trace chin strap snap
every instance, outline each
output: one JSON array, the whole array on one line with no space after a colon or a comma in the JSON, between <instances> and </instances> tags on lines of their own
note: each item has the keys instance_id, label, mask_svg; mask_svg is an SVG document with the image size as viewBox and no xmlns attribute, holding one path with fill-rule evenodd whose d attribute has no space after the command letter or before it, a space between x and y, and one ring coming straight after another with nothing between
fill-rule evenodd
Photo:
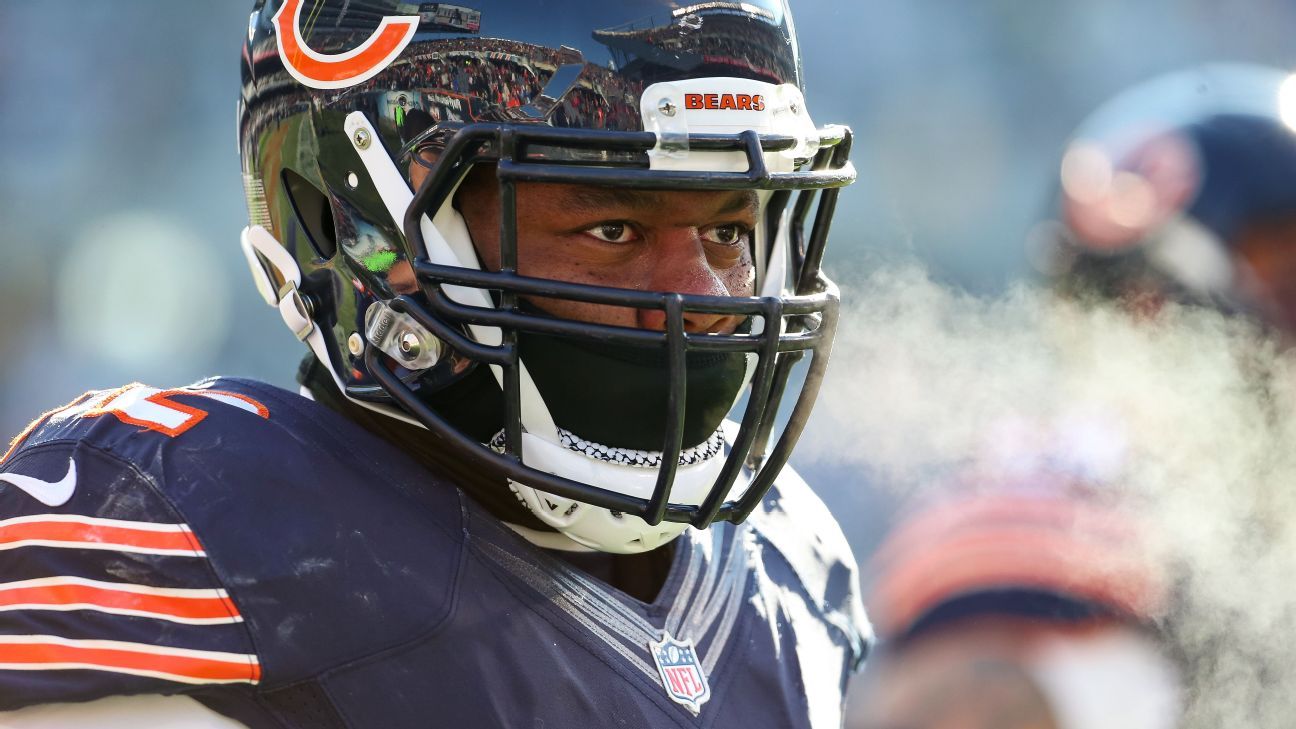
<instances>
[{"instance_id":1,"label":"chin strap snap","mask_svg":"<svg viewBox=\"0 0 1296 729\"><path fill-rule=\"evenodd\" d=\"M302 277L300 267L288 251L261 225L252 225L245 228L241 236L241 246L256 286L266 304L278 310L285 324L300 341L307 342L314 330L312 301L299 291ZM276 278L284 282L276 288Z\"/></svg>"},{"instance_id":2,"label":"chin strap snap","mask_svg":"<svg viewBox=\"0 0 1296 729\"><path fill-rule=\"evenodd\" d=\"M280 298L277 307L286 325L300 341L306 341L314 328L311 303L309 299L301 294L294 284L286 284L280 291Z\"/></svg>"}]
</instances>

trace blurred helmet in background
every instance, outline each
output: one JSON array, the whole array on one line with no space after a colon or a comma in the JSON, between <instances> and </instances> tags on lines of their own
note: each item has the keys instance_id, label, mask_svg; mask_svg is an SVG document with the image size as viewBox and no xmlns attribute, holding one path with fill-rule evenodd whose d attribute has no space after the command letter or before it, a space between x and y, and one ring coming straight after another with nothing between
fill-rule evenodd
<instances>
[{"instance_id":1,"label":"blurred helmet in background","mask_svg":"<svg viewBox=\"0 0 1296 729\"><path fill-rule=\"evenodd\" d=\"M1062 156L1054 217L1033 231L1028 252L1034 265L1066 292L1096 294L1154 308L1161 301L1194 302L1254 317L1283 332L1296 332L1296 83L1286 71L1254 65L1208 65L1163 76L1129 89L1102 106L1078 127Z\"/></svg>"}]
</instances>

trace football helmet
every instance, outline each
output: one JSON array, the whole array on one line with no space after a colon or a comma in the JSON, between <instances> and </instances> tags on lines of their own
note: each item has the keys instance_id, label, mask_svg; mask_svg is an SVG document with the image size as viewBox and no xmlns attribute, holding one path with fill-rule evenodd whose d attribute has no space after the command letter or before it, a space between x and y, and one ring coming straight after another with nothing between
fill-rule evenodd
<instances>
[{"instance_id":1,"label":"football helmet","mask_svg":"<svg viewBox=\"0 0 1296 729\"><path fill-rule=\"evenodd\" d=\"M1289 281L1296 273L1296 85L1288 72L1262 66L1223 64L1197 67L1158 78L1128 90L1101 107L1077 129L1062 159L1056 216L1035 239L1040 267L1072 288L1096 288L1105 295L1154 297L1208 304L1232 312L1252 314L1290 332L1296 327L1296 288Z\"/></svg>"},{"instance_id":2,"label":"football helmet","mask_svg":"<svg viewBox=\"0 0 1296 729\"><path fill-rule=\"evenodd\" d=\"M837 316L838 292L819 269L839 189L853 181L849 129L812 124L802 91L797 39L785 0L688 3L652 0L464 0L468 5L367 0L264 0L252 11L242 61L239 140L250 221L241 241L258 288L353 403L423 427L451 454L500 475L539 519L583 546L623 554L653 549L691 525L702 529L717 520L741 521L754 509L785 463L807 417L827 363ZM756 277L753 296L709 296L597 286L518 274L518 183L560 183L644 190L754 190L760 203L759 223L749 238ZM499 188L499 266L482 266L455 194L472 168L493 165ZM665 320L660 330L607 325L550 316L544 302L558 300L652 311ZM695 312L743 320L735 332L689 332L684 319Z\"/></svg>"}]
</instances>

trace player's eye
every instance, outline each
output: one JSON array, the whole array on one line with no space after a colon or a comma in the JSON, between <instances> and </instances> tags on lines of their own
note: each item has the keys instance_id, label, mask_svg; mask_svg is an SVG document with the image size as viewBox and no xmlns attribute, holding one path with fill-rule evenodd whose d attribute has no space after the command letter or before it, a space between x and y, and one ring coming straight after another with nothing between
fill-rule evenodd
<instances>
[{"instance_id":1,"label":"player's eye","mask_svg":"<svg viewBox=\"0 0 1296 729\"><path fill-rule=\"evenodd\" d=\"M585 233L605 242L614 243L628 243L636 239L634 228L625 223L615 222L605 222L585 230Z\"/></svg>"},{"instance_id":2,"label":"player's eye","mask_svg":"<svg viewBox=\"0 0 1296 729\"><path fill-rule=\"evenodd\" d=\"M731 246L746 242L750 230L745 226L738 224L726 224L713 227L703 231L702 236L705 240L722 245Z\"/></svg>"}]
</instances>

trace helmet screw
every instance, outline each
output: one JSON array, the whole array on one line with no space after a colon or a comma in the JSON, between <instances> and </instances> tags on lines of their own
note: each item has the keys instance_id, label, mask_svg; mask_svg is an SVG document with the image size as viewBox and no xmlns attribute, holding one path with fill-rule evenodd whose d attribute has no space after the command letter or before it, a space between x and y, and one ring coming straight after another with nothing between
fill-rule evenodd
<instances>
[{"instance_id":1,"label":"helmet screw","mask_svg":"<svg viewBox=\"0 0 1296 729\"><path fill-rule=\"evenodd\" d=\"M399 348L402 354L409 359L414 359L419 355L421 348L418 337L413 332L404 332L399 339Z\"/></svg>"},{"instance_id":2,"label":"helmet screw","mask_svg":"<svg viewBox=\"0 0 1296 729\"><path fill-rule=\"evenodd\" d=\"M789 110L794 114L800 114L800 106L795 102L789 103Z\"/></svg>"},{"instance_id":3,"label":"helmet screw","mask_svg":"<svg viewBox=\"0 0 1296 729\"><path fill-rule=\"evenodd\" d=\"M355 131L353 135L353 141L356 147L362 150L367 149L371 143L371 136L367 130L363 128L360 128Z\"/></svg>"},{"instance_id":4,"label":"helmet screw","mask_svg":"<svg viewBox=\"0 0 1296 729\"><path fill-rule=\"evenodd\" d=\"M658 110L664 115L668 117L674 117L677 111L677 108L668 97L659 101Z\"/></svg>"},{"instance_id":5,"label":"helmet screw","mask_svg":"<svg viewBox=\"0 0 1296 729\"><path fill-rule=\"evenodd\" d=\"M363 352L363 341L359 333L352 333L347 340L348 349L353 356L359 357Z\"/></svg>"}]
</instances>

